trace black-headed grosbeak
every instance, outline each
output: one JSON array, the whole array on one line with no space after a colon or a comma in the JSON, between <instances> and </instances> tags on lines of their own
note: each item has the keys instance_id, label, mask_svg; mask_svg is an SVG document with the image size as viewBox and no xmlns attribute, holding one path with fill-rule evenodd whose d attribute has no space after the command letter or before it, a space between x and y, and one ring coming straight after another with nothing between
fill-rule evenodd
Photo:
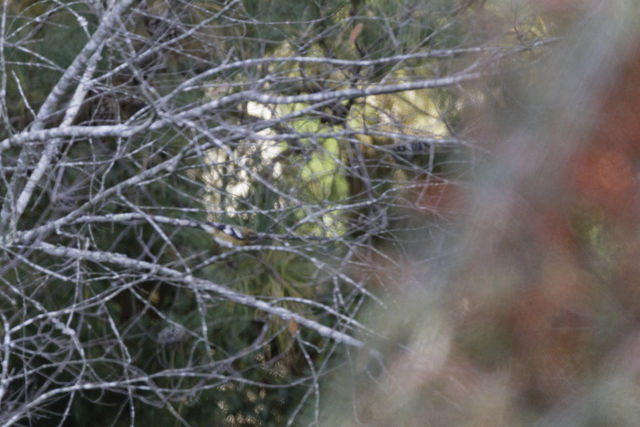
<instances>
[{"instance_id":1,"label":"black-headed grosbeak","mask_svg":"<svg viewBox=\"0 0 640 427\"><path fill-rule=\"evenodd\" d=\"M210 222L206 223L201 223L201 227L212 236L215 241L222 246L226 247L245 246L253 243L258 239L258 235L253 231L244 227L214 222Z\"/></svg>"}]
</instances>

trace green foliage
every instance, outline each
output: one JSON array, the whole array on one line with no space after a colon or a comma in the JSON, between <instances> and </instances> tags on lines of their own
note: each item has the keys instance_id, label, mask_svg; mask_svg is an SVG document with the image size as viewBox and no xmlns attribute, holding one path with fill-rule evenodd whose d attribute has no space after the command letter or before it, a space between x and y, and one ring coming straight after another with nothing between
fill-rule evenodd
<instances>
[{"instance_id":1,"label":"green foliage","mask_svg":"<svg viewBox=\"0 0 640 427\"><path fill-rule=\"evenodd\" d=\"M18 1L9 3L9 12L13 13L7 23L7 32L13 36L6 41L13 43L29 41L29 50L19 49L9 44L4 49L5 59L7 66L7 102L9 116L15 121L16 127L21 129L31 118L17 84L29 100L29 106L36 111L64 71L68 67L87 41L87 37L83 32L79 32L76 17L66 8L57 8L51 13L52 2L46 1L38 2ZM77 3L73 8L75 13L88 21L87 30L91 32L95 27L95 19L87 13L86 7ZM46 14L47 18L38 23L33 19Z\"/></svg>"}]
</instances>

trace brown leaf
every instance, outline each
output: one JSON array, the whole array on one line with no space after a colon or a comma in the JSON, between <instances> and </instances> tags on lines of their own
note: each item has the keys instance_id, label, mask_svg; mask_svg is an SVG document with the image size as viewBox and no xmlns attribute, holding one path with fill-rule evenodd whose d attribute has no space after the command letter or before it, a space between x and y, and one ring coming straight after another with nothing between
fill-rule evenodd
<instances>
[{"instance_id":1,"label":"brown leaf","mask_svg":"<svg viewBox=\"0 0 640 427\"><path fill-rule=\"evenodd\" d=\"M299 329L297 321L294 319L290 319L288 323L287 327L289 331L292 335L296 335L297 334Z\"/></svg>"},{"instance_id":2,"label":"brown leaf","mask_svg":"<svg viewBox=\"0 0 640 427\"><path fill-rule=\"evenodd\" d=\"M351 44L355 44L355 42L357 38L361 32L363 28L363 24L361 23L357 23L359 24L356 24L352 31L351 30L349 41Z\"/></svg>"}]
</instances>

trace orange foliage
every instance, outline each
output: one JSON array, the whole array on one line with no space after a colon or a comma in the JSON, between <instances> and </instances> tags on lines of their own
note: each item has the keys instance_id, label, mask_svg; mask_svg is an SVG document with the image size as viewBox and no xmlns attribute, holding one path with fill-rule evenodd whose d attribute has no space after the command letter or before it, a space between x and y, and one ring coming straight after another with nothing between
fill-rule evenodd
<instances>
[{"instance_id":1,"label":"orange foliage","mask_svg":"<svg viewBox=\"0 0 640 427\"><path fill-rule=\"evenodd\" d=\"M511 328L514 342L514 351L518 361L517 368L524 379L527 389L538 393L541 398L554 400L571 391L578 376L584 373L588 366L584 360L587 350L590 317L594 311L595 296L590 286L590 277L582 271L575 270L575 266L567 260L550 260L542 268L540 278L514 300Z\"/></svg>"},{"instance_id":2,"label":"orange foliage","mask_svg":"<svg viewBox=\"0 0 640 427\"><path fill-rule=\"evenodd\" d=\"M611 147L607 140L599 139L597 144L579 151L573 159L570 166L574 171L573 186L578 196L590 204L592 208L602 209L608 217L618 220L625 219L632 219L637 215L639 198L637 181L633 169L633 163L636 159L617 147Z\"/></svg>"},{"instance_id":3,"label":"orange foliage","mask_svg":"<svg viewBox=\"0 0 640 427\"><path fill-rule=\"evenodd\" d=\"M611 360L638 358L639 334L635 325L640 319L640 228L640 183L638 174L640 162L640 52L633 57L619 68L619 73L602 94L584 139L560 167L563 172L553 181L537 172L535 163L532 170L522 170L524 149L505 159L520 175L503 187L487 190L481 210L471 213L481 243L471 262L457 279L460 283L456 297L468 309L460 311L462 318L457 320L458 357L464 355L484 370L508 367L511 386L520 403L545 410L572 400L593 377L610 368ZM426 190L416 200L419 205L430 208L432 199L447 201L442 206L451 206L446 184L441 190ZM489 363L478 357L479 350L495 344L506 333L506 349L491 353ZM480 335L495 336L470 346L464 344L469 335ZM505 371L496 370L496 375L503 375Z\"/></svg>"},{"instance_id":4,"label":"orange foliage","mask_svg":"<svg viewBox=\"0 0 640 427\"><path fill-rule=\"evenodd\" d=\"M423 215L441 217L447 219L451 219L461 212L462 205L464 201L464 190L460 183L434 176L421 177L418 182L422 184L417 187L410 196L412 207Z\"/></svg>"}]
</instances>

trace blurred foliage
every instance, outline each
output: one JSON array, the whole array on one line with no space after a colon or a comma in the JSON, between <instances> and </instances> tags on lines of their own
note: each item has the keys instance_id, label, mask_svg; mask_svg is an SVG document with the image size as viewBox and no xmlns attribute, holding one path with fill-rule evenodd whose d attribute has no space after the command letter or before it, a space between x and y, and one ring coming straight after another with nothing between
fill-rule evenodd
<instances>
[{"instance_id":1,"label":"blurred foliage","mask_svg":"<svg viewBox=\"0 0 640 427\"><path fill-rule=\"evenodd\" d=\"M564 35L553 55L542 59L527 72L510 75L501 82L502 102L476 110L484 126L476 130L477 142L492 154L473 163L477 172L469 186L471 200L464 208L459 252L441 267L423 265L421 254L407 256L396 270L407 272L405 281L390 273L385 285L392 288L396 309L388 317L371 315L380 334L386 362L383 370L365 358L355 386L350 379L331 389L343 391L326 405L342 405L350 392L360 397L355 404L343 406L336 416L326 415L325 425L520 425L631 426L637 423L638 407L629 403L639 399L638 374L640 293L637 286L638 224L640 217L640 190L637 169L640 159L640 129L637 118L640 75L639 36L634 23L640 11L634 2L610 3L552 0L528 3L549 15L531 21L532 28L550 23ZM341 381L339 372L326 381ZM378 268L374 259L370 268Z\"/></svg>"}]
</instances>

